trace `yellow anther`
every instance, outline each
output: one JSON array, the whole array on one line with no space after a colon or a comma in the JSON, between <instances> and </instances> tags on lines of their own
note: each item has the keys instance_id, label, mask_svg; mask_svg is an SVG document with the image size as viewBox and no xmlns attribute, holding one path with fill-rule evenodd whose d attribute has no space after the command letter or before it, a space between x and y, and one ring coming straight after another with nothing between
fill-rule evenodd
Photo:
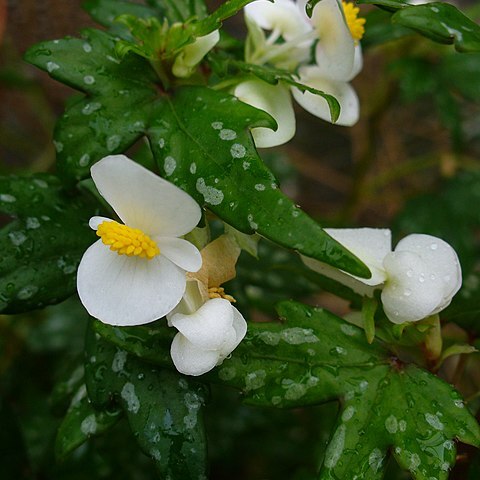
<instances>
[{"instance_id":1,"label":"yellow anther","mask_svg":"<svg viewBox=\"0 0 480 480\"><path fill-rule=\"evenodd\" d=\"M150 260L160 253L158 246L150 237L140 230L123 225L115 221L104 221L99 225L96 234L101 238L103 243L108 246L119 255L136 256Z\"/></svg>"},{"instance_id":2,"label":"yellow anther","mask_svg":"<svg viewBox=\"0 0 480 480\"><path fill-rule=\"evenodd\" d=\"M225 293L223 287L210 287L208 290L208 294L210 299L216 298L220 298L225 299L232 303L236 303L236 301L234 297Z\"/></svg>"},{"instance_id":3,"label":"yellow anther","mask_svg":"<svg viewBox=\"0 0 480 480\"><path fill-rule=\"evenodd\" d=\"M358 16L359 12L359 8L354 5L354 3L342 1L346 22L348 26L352 36L357 44L359 40L361 40L365 32L365 27L366 19Z\"/></svg>"}]
</instances>

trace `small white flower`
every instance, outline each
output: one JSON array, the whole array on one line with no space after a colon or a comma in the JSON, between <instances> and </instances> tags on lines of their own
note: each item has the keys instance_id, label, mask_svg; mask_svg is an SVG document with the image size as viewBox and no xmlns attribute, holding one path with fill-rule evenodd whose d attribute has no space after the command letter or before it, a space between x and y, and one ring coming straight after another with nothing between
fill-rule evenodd
<instances>
[{"instance_id":1,"label":"small white flower","mask_svg":"<svg viewBox=\"0 0 480 480\"><path fill-rule=\"evenodd\" d=\"M449 244L439 238L423 234L412 234L401 240L393 253L391 247L391 231L386 229L362 228L364 229L324 229L327 233L353 253L368 266L372 274L370 280L353 276L310 258L302 257L306 265L315 270L348 286L361 295L372 296L375 289L382 289L381 298L386 316L394 323L414 322L439 312L449 305L453 297L460 288L462 282L461 269L457 254Z\"/></svg>"},{"instance_id":2,"label":"small white flower","mask_svg":"<svg viewBox=\"0 0 480 480\"><path fill-rule=\"evenodd\" d=\"M206 246L201 252L203 260L202 270L195 274L190 274L184 297L175 309L167 315L169 325L179 329L171 345L171 356L177 370L184 374L195 376L202 375L221 363L238 345L245 336L247 329L246 321L238 310L230 303L235 300L223 292L219 285L235 277L235 264L240 251L235 241L227 235L223 235Z\"/></svg>"},{"instance_id":3,"label":"small white flower","mask_svg":"<svg viewBox=\"0 0 480 480\"><path fill-rule=\"evenodd\" d=\"M114 155L103 158L91 168L92 178L99 192L113 208L124 225L103 217L93 217L89 224L101 238L86 251L79 265L77 277L77 287L80 298L89 314L105 323L125 326L149 323L164 316L178 304L184 294L186 283L186 272L199 271L202 262L200 253L196 247L180 237L191 231L202 217L200 207L188 194L123 155Z\"/></svg>"},{"instance_id":4,"label":"small white flower","mask_svg":"<svg viewBox=\"0 0 480 480\"><path fill-rule=\"evenodd\" d=\"M177 313L170 317L170 324L179 330L171 345L171 356L177 370L182 373L195 376L202 375L221 363L238 345L245 335L247 328L245 320L241 314L228 300L221 298L214 298L207 301L193 313L189 315Z\"/></svg>"},{"instance_id":5,"label":"small white flower","mask_svg":"<svg viewBox=\"0 0 480 480\"><path fill-rule=\"evenodd\" d=\"M194 42L185 46L176 57L172 69L173 74L177 77L181 78L185 78L190 76L196 67L207 53L217 44L220 38L219 30L214 30L214 31L204 36L196 38Z\"/></svg>"}]
</instances>

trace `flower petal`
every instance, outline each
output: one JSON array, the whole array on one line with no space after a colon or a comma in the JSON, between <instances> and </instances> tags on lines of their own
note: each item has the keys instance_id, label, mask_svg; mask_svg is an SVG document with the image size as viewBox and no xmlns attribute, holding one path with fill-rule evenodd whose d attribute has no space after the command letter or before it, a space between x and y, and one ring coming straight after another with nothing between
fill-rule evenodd
<instances>
[{"instance_id":1,"label":"flower petal","mask_svg":"<svg viewBox=\"0 0 480 480\"><path fill-rule=\"evenodd\" d=\"M245 336L247 331L247 324L242 314L232 305L233 315L233 326L235 334L230 342L226 343L221 350L220 360L222 360L232 353L232 352L239 344Z\"/></svg>"},{"instance_id":2,"label":"flower petal","mask_svg":"<svg viewBox=\"0 0 480 480\"><path fill-rule=\"evenodd\" d=\"M178 313L188 315L195 313L206 301L205 297L206 295L208 301L208 290L196 279L192 279L187 277L187 279L185 292L179 304L170 312L166 315L168 326L172 326L171 320L173 316Z\"/></svg>"},{"instance_id":3,"label":"flower petal","mask_svg":"<svg viewBox=\"0 0 480 480\"><path fill-rule=\"evenodd\" d=\"M155 240L160 250L161 254L168 258L172 262L184 270L190 272L195 272L199 270L202 264L202 258L198 249L191 243L183 239L171 237L157 237Z\"/></svg>"},{"instance_id":4,"label":"flower petal","mask_svg":"<svg viewBox=\"0 0 480 480\"><path fill-rule=\"evenodd\" d=\"M229 301L224 299L215 298L208 301L194 313L190 315L184 315L179 313L172 316L170 321L171 325L178 329L192 344L199 348L207 350L221 350L230 339L234 333L232 325L233 323L233 310Z\"/></svg>"},{"instance_id":5,"label":"flower petal","mask_svg":"<svg viewBox=\"0 0 480 480\"><path fill-rule=\"evenodd\" d=\"M174 338L171 345L171 357L175 366L179 372L187 375L198 376L203 374L209 371L215 367L219 359L219 353L215 351L204 350L194 345L185 337L179 332Z\"/></svg>"},{"instance_id":6,"label":"flower petal","mask_svg":"<svg viewBox=\"0 0 480 480\"><path fill-rule=\"evenodd\" d=\"M306 85L317 89L334 96L339 102L341 109L339 118L335 123L339 125L348 126L352 126L358 121L360 112L359 101L354 89L346 82L333 80L323 76L322 72L316 67L303 67L299 69L300 82ZM331 122L330 110L327 101L322 97L311 93L307 91L303 92L296 88L292 88L292 92L295 99L303 108L312 114L324 120Z\"/></svg>"},{"instance_id":7,"label":"flower petal","mask_svg":"<svg viewBox=\"0 0 480 480\"><path fill-rule=\"evenodd\" d=\"M138 228L150 236L181 236L191 231L197 224L201 216L201 210L197 203L185 192L123 155L112 155L104 158L91 167L92 177L100 193L113 208L125 224L134 228Z\"/></svg>"},{"instance_id":8,"label":"flower petal","mask_svg":"<svg viewBox=\"0 0 480 480\"><path fill-rule=\"evenodd\" d=\"M437 306L442 302L443 292L440 283L442 279L432 278L428 266L418 254L407 251L395 251L387 255L384 260L384 266L388 276L388 280L382 292L381 297L385 313L393 323L411 322L421 320L433 314Z\"/></svg>"},{"instance_id":9,"label":"flower petal","mask_svg":"<svg viewBox=\"0 0 480 480\"><path fill-rule=\"evenodd\" d=\"M187 45L182 49L175 59L172 69L174 75L180 78L184 78L190 76L197 64L200 63L203 58L218 42L220 38L219 30L215 30L204 36L197 37L194 42Z\"/></svg>"},{"instance_id":10,"label":"flower petal","mask_svg":"<svg viewBox=\"0 0 480 480\"><path fill-rule=\"evenodd\" d=\"M387 229L360 228L358 229L325 229L325 232L344 246L354 254L367 265L370 270L372 275L370 279L365 279L353 276L322 263L307 257L301 258L308 267L351 288L359 294L364 295L372 296L375 288L380 286L387 278L383 265L383 261L386 255L391 252L391 232Z\"/></svg>"},{"instance_id":11,"label":"flower petal","mask_svg":"<svg viewBox=\"0 0 480 480\"><path fill-rule=\"evenodd\" d=\"M245 5L245 14L262 28L266 30L275 30L279 32L285 40L290 40L303 34L311 30L311 27L293 0L276 0L274 3L266 0L259 0Z\"/></svg>"},{"instance_id":12,"label":"flower petal","mask_svg":"<svg viewBox=\"0 0 480 480\"><path fill-rule=\"evenodd\" d=\"M355 48L355 43L344 17L343 8L341 4L338 0L322 0L315 5L310 21L318 33L319 41L316 46L316 53L315 51L316 62L323 76L334 80L347 81L351 79L354 66Z\"/></svg>"},{"instance_id":13,"label":"flower petal","mask_svg":"<svg viewBox=\"0 0 480 480\"><path fill-rule=\"evenodd\" d=\"M296 126L295 121L295 117L290 94L289 89L283 85L271 85L260 80L248 80L237 85L234 91L234 95L244 102L268 113L276 120L278 128L274 131L268 128L260 127L252 129L252 133L255 143L258 148L266 148L281 145L287 142L294 136Z\"/></svg>"},{"instance_id":14,"label":"flower petal","mask_svg":"<svg viewBox=\"0 0 480 480\"><path fill-rule=\"evenodd\" d=\"M428 270L424 273L434 280L438 282L438 288L443 292L443 297L442 301L437 307L433 313L437 313L450 304L453 297L461 287L462 281L462 275L460 263L457 255L455 251L448 243L441 239L430 235L422 234L412 234L401 240L396 247L395 252L404 251L409 251L418 254L425 263Z\"/></svg>"},{"instance_id":15,"label":"flower petal","mask_svg":"<svg viewBox=\"0 0 480 480\"><path fill-rule=\"evenodd\" d=\"M163 317L178 304L184 292L186 280L185 272L179 268L162 255L157 256L150 260L138 257L130 257L112 252L99 240L85 252L80 263L77 275L77 288L81 301L90 315L108 324L125 326L145 324Z\"/></svg>"},{"instance_id":16,"label":"flower petal","mask_svg":"<svg viewBox=\"0 0 480 480\"><path fill-rule=\"evenodd\" d=\"M95 216L90 218L89 223L90 228L96 231L97 230L99 225L106 221L108 222L110 221L114 221L111 219L106 217L96 216Z\"/></svg>"}]
</instances>

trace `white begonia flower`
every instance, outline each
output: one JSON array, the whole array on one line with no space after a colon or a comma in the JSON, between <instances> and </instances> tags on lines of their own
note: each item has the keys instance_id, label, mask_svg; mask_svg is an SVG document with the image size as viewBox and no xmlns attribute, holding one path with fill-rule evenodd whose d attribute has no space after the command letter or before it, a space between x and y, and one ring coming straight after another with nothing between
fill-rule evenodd
<instances>
[{"instance_id":1,"label":"white begonia flower","mask_svg":"<svg viewBox=\"0 0 480 480\"><path fill-rule=\"evenodd\" d=\"M99 192L112 207L124 224L102 217L92 217L89 225L102 238L88 248L81 260L77 275L77 288L80 299L90 315L108 324L126 326L145 324L163 317L177 305L183 296L186 285L186 272L199 271L202 262L200 253L196 247L180 237L194 229L201 217L200 207L188 194L123 155L112 155L104 158L91 167L92 178Z\"/></svg>"},{"instance_id":2,"label":"white begonia flower","mask_svg":"<svg viewBox=\"0 0 480 480\"><path fill-rule=\"evenodd\" d=\"M194 42L185 46L176 57L172 67L172 72L176 77L183 78L189 77L197 66L208 52L217 44L220 38L219 30L214 30L214 31L204 36L196 38Z\"/></svg>"},{"instance_id":3,"label":"white begonia flower","mask_svg":"<svg viewBox=\"0 0 480 480\"><path fill-rule=\"evenodd\" d=\"M169 325L179 329L171 345L171 356L175 366L180 373L195 376L202 375L221 363L238 345L245 336L247 329L246 321L238 310L232 304L235 300L230 296L225 294L223 289L218 286L235 276L235 263L238 257L240 250L234 241L228 235L223 235L206 246L201 252L203 260L202 268L197 274L190 274L184 297L175 309L167 315Z\"/></svg>"},{"instance_id":4,"label":"white begonia flower","mask_svg":"<svg viewBox=\"0 0 480 480\"><path fill-rule=\"evenodd\" d=\"M314 270L338 281L362 295L372 296L375 289L382 289L381 297L384 310L390 321L397 323L414 322L435 314L447 307L456 293L460 289L462 281L461 269L457 254L449 244L436 237L423 234L411 234L400 241L394 251L391 250L391 231L386 229L362 228L364 229L324 229L327 233L353 253L370 268L372 275L371 279L364 279L350 275L307 257L302 257L305 264Z\"/></svg>"},{"instance_id":5,"label":"white begonia flower","mask_svg":"<svg viewBox=\"0 0 480 480\"><path fill-rule=\"evenodd\" d=\"M305 12L306 0L277 0L273 3L266 0L259 0L248 4L245 8L249 37L247 43L246 62L261 64L268 62L280 68L298 69L298 82L334 96L338 100L341 109L339 119L334 123L345 126L352 126L358 121L360 110L359 101L356 93L349 83L359 72L363 66L361 48L358 42L363 35L365 19L358 17L359 9L350 3L341 3L337 0L323 0L315 5L310 19ZM233 93L241 100L270 114L276 121L279 128L275 131L265 128L251 129L257 147L270 147L280 145L290 140L295 132L295 115L285 86L270 85L260 80L248 80L238 84ZM330 109L326 100L320 96L291 86L293 97L308 112L326 121L331 121ZM306 64L313 41L318 40L315 47L316 66ZM260 32L261 28L273 31L267 40ZM285 41L282 44L274 43L281 35Z\"/></svg>"}]
</instances>

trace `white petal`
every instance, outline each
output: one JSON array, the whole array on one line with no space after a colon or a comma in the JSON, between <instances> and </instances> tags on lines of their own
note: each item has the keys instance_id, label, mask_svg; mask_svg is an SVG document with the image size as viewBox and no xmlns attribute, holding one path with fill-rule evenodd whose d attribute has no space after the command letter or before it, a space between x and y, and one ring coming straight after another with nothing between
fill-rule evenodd
<instances>
[{"instance_id":1,"label":"white petal","mask_svg":"<svg viewBox=\"0 0 480 480\"><path fill-rule=\"evenodd\" d=\"M361 228L357 229L325 229L325 232L344 246L365 263L370 270L372 275L370 279L365 279L351 275L320 262L303 256L302 259L308 267L351 288L358 293L362 295L372 296L375 288L383 284L387 277L383 265L383 261L386 255L391 252L391 232L387 229Z\"/></svg>"},{"instance_id":2,"label":"white petal","mask_svg":"<svg viewBox=\"0 0 480 480\"><path fill-rule=\"evenodd\" d=\"M355 45L354 63L353 68L351 75L352 76L346 80L348 81L352 80L355 76L359 74L363 67L363 56L361 46L361 44L359 43Z\"/></svg>"},{"instance_id":3,"label":"white petal","mask_svg":"<svg viewBox=\"0 0 480 480\"><path fill-rule=\"evenodd\" d=\"M425 262L427 270L425 274L438 283L438 287L442 292L442 301L433 313L437 313L447 306L460 288L462 283L462 276L460 263L457 255L455 251L448 243L441 239L430 235L420 234L412 234L401 240L396 247L395 252L403 251L407 251L415 253Z\"/></svg>"},{"instance_id":4,"label":"white petal","mask_svg":"<svg viewBox=\"0 0 480 480\"><path fill-rule=\"evenodd\" d=\"M274 3L266 0L257 0L245 6L245 14L262 28L266 30L275 30L279 32L285 40L290 40L303 34L311 30L311 27L294 2L290 0L276 0Z\"/></svg>"},{"instance_id":5,"label":"white petal","mask_svg":"<svg viewBox=\"0 0 480 480\"><path fill-rule=\"evenodd\" d=\"M258 148L264 148L281 145L290 140L295 135L295 116L293 108L289 89L282 84L272 85L260 80L250 80L241 83L236 86L234 93L241 101L260 109L268 113L276 120L278 127L276 131L266 128L261 127L252 129L252 133L255 143Z\"/></svg>"},{"instance_id":6,"label":"white petal","mask_svg":"<svg viewBox=\"0 0 480 480\"><path fill-rule=\"evenodd\" d=\"M444 293L440 287L440 279L431 278L428 266L418 254L407 251L395 251L385 256L384 265L388 278L381 295L384 310L388 318L394 323L403 323L409 321L418 321L431 315L442 301Z\"/></svg>"},{"instance_id":7,"label":"white petal","mask_svg":"<svg viewBox=\"0 0 480 480\"><path fill-rule=\"evenodd\" d=\"M171 356L174 364L179 372L187 375L198 376L203 374L209 371L215 367L219 358L219 353L216 351L210 351L199 348L190 342L179 332L173 339L171 347Z\"/></svg>"},{"instance_id":8,"label":"white petal","mask_svg":"<svg viewBox=\"0 0 480 480\"><path fill-rule=\"evenodd\" d=\"M221 350L220 360L222 360L232 353L232 352L239 344L245 336L247 331L247 324L244 318L240 312L232 305L233 315L233 328L235 334L230 342L224 345L224 346Z\"/></svg>"},{"instance_id":9,"label":"white petal","mask_svg":"<svg viewBox=\"0 0 480 480\"><path fill-rule=\"evenodd\" d=\"M179 267L188 272L196 272L201 268L202 262L202 258L198 249L191 243L183 239L170 237L156 237L155 240L162 254Z\"/></svg>"},{"instance_id":10,"label":"white petal","mask_svg":"<svg viewBox=\"0 0 480 480\"><path fill-rule=\"evenodd\" d=\"M125 224L134 228L138 228L150 236L158 235L165 236L181 236L191 231L197 224L201 216L201 210L197 203L185 192L123 155L112 155L104 158L91 167L92 177L100 193L113 208Z\"/></svg>"},{"instance_id":11,"label":"white petal","mask_svg":"<svg viewBox=\"0 0 480 480\"><path fill-rule=\"evenodd\" d=\"M170 323L176 328L193 344L199 348L207 350L221 350L225 344L231 341L233 320L233 310L230 302L224 299L215 298L208 301L194 313L190 315L176 314L172 316Z\"/></svg>"},{"instance_id":12,"label":"white petal","mask_svg":"<svg viewBox=\"0 0 480 480\"><path fill-rule=\"evenodd\" d=\"M181 301L179 303L173 310L166 315L167 320L170 327L172 326L171 320L173 316L178 313L188 315L195 313L204 303L202 292L200 291L199 284L198 280L194 279L190 279L187 277L186 289Z\"/></svg>"},{"instance_id":13,"label":"white petal","mask_svg":"<svg viewBox=\"0 0 480 480\"><path fill-rule=\"evenodd\" d=\"M194 68L203 58L218 42L220 38L219 30L215 30L204 36L196 38L194 42L185 46L177 56L173 65L172 70L174 75L181 78L190 76Z\"/></svg>"},{"instance_id":14,"label":"white petal","mask_svg":"<svg viewBox=\"0 0 480 480\"><path fill-rule=\"evenodd\" d=\"M344 18L343 9L341 3L337 0L322 0L315 5L311 19L311 23L317 31L320 39L316 47L316 62L321 71L323 76L336 80L349 81L352 77L352 73L354 68L355 46L354 40Z\"/></svg>"},{"instance_id":15,"label":"white petal","mask_svg":"<svg viewBox=\"0 0 480 480\"><path fill-rule=\"evenodd\" d=\"M130 257L112 252L99 240L85 252L79 266L77 276L77 289L81 300L90 315L108 324L125 326L145 324L163 317L178 304L184 292L186 283L185 272L161 255L155 257L151 260L138 257Z\"/></svg>"},{"instance_id":16,"label":"white petal","mask_svg":"<svg viewBox=\"0 0 480 480\"><path fill-rule=\"evenodd\" d=\"M335 124L346 126L352 126L358 121L360 112L359 101L354 89L347 82L332 80L323 76L317 67L303 67L299 69L300 82L306 85L317 89L334 96L339 102L341 109L339 117ZM327 102L323 97L307 92L302 93L298 88L292 88L292 92L295 99L305 110L322 119L331 122L330 110Z\"/></svg>"},{"instance_id":17,"label":"white petal","mask_svg":"<svg viewBox=\"0 0 480 480\"><path fill-rule=\"evenodd\" d=\"M113 221L112 219L104 217L99 216L95 216L91 218L90 217L89 224L90 228L96 231L97 230L99 225L106 221L109 222Z\"/></svg>"}]
</instances>

